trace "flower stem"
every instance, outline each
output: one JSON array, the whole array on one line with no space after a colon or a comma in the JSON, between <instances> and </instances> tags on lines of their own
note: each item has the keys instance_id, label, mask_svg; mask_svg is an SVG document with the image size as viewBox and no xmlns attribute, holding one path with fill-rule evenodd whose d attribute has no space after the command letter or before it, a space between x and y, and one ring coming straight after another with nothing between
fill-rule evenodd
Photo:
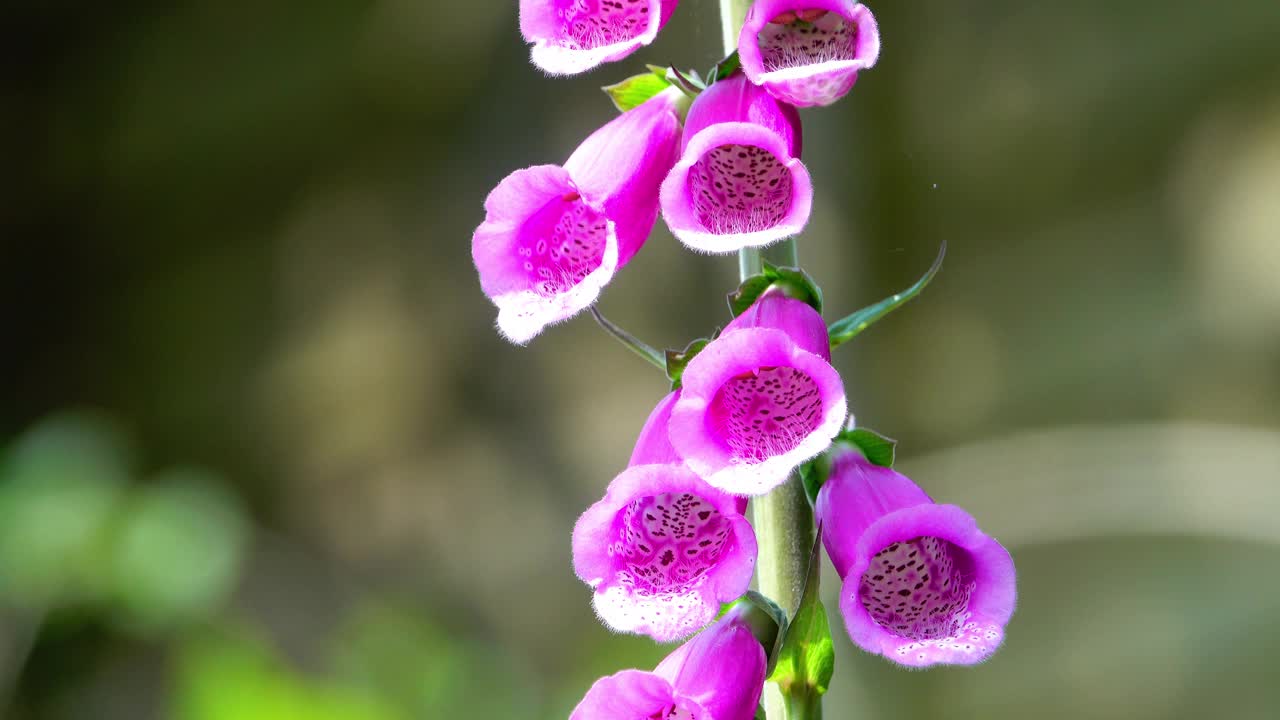
<instances>
[{"instance_id":1,"label":"flower stem","mask_svg":"<svg viewBox=\"0 0 1280 720\"><path fill-rule=\"evenodd\" d=\"M786 483L751 502L753 523L758 543L757 579L759 591L776 602L790 617L794 617L801 599L814 540L813 514L798 473L793 473ZM820 696L805 689L784 695L776 684L768 683L765 689L764 699L767 720L822 720ZM762 272L762 259L780 267L798 267L796 241L788 238L763 249L747 248L739 252L740 280ZM726 56L737 49L739 33L753 0L720 0L723 43Z\"/></svg>"},{"instance_id":2,"label":"flower stem","mask_svg":"<svg viewBox=\"0 0 1280 720\"><path fill-rule=\"evenodd\" d=\"M753 3L753 0L720 0L720 10L724 51L727 56L737 49L740 29L743 25L748 11Z\"/></svg>"},{"instance_id":3,"label":"flower stem","mask_svg":"<svg viewBox=\"0 0 1280 720\"><path fill-rule=\"evenodd\" d=\"M666 372L666 361L664 355L659 351L635 337L603 316L595 306L591 305L589 310L601 328L637 355L664 372Z\"/></svg>"}]
</instances>

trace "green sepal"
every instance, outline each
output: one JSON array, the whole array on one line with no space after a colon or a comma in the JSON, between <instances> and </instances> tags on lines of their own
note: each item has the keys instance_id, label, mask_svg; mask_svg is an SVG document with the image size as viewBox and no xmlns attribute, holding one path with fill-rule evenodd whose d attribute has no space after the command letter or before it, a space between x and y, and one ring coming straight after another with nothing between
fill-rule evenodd
<instances>
[{"instance_id":1,"label":"green sepal","mask_svg":"<svg viewBox=\"0 0 1280 720\"><path fill-rule=\"evenodd\" d=\"M841 446L847 447L857 450L872 464L891 468L895 459L896 440L881 435L872 430L864 428L851 428L841 432L834 440L830 448L811 460L799 466L798 471L807 497L811 505L816 505L817 494L830 475L836 449Z\"/></svg>"},{"instance_id":2,"label":"green sepal","mask_svg":"<svg viewBox=\"0 0 1280 720\"><path fill-rule=\"evenodd\" d=\"M785 633L777 660L767 680L778 684L784 696L812 693L820 696L827 691L834 669L834 649L827 615L818 593L820 570L821 525L819 523L810 556L807 577L799 606Z\"/></svg>"},{"instance_id":3,"label":"green sepal","mask_svg":"<svg viewBox=\"0 0 1280 720\"><path fill-rule=\"evenodd\" d=\"M816 457L800 466L798 470L806 495L811 505L815 505L818 492L829 476L832 462L829 450L820 454Z\"/></svg>"},{"instance_id":4,"label":"green sepal","mask_svg":"<svg viewBox=\"0 0 1280 720\"><path fill-rule=\"evenodd\" d=\"M613 85L605 86L601 88L610 98L620 112L625 112L636 107L670 87L671 83L666 79L665 68L662 75L651 72L633 76Z\"/></svg>"},{"instance_id":5,"label":"green sepal","mask_svg":"<svg viewBox=\"0 0 1280 720\"><path fill-rule=\"evenodd\" d=\"M732 314L737 317L747 310L757 299L772 287L777 287L787 296L807 303L818 312L822 312L823 299L821 289L803 269L791 267L780 267L764 262L762 273L746 278L736 290L726 297Z\"/></svg>"},{"instance_id":6,"label":"green sepal","mask_svg":"<svg viewBox=\"0 0 1280 720\"><path fill-rule=\"evenodd\" d=\"M672 391L682 388L682 376L687 364L713 340L719 335L720 330L718 328L710 338L699 338L692 341L682 350L666 349L665 354L665 365L666 373L672 384Z\"/></svg>"},{"instance_id":7,"label":"green sepal","mask_svg":"<svg viewBox=\"0 0 1280 720\"><path fill-rule=\"evenodd\" d=\"M841 432L835 439L835 443L845 443L854 447L860 451L868 461L875 465L892 468L895 458L896 440L886 437L866 428L853 428Z\"/></svg>"},{"instance_id":8,"label":"green sepal","mask_svg":"<svg viewBox=\"0 0 1280 720\"><path fill-rule=\"evenodd\" d=\"M678 87L691 99L695 98L705 89L707 85L698 74L696 70L690 69L688 76L673 65L665 69L664 78L671 85Z\"/></svg>"},{"instance_id":9,"label":"green sepal","mask_svg":"<svg viewBox=\"0 0 1280 720\"><path fill-rule=\"evenodd\" d=\"M828 330L830 345L833 349L850 340L878 320L915 297L923 290L940 270L946 251L945 240L941 246L937 257L928 271L910 287L875 304L865 307L829 325Z\"/></svg>"},{"instance_id":10,"label":"green sepal","mask_svg":"<svg viewBox=\"0 0 1280 720\"><path fill-rule=\"evenodd\" d=\"M708 85L713 84L730 76L739 69L741 64L738 52L735 50L711 68L708 74Z\"/></svg>"},{"instance_id":11,"label":"green sepal","mask_svg":"<svg viewBox=\"0 0 1280 720\"><path fill-rule=\"evenodd\" d=\"M771 673L781 649L781 645L788 625L785 611L769 598L752 589L729 607L745 606L748 610L744 618L752 630L753 635L765 649L768 660L766 676Z\"/></svg>"}]
</instances>

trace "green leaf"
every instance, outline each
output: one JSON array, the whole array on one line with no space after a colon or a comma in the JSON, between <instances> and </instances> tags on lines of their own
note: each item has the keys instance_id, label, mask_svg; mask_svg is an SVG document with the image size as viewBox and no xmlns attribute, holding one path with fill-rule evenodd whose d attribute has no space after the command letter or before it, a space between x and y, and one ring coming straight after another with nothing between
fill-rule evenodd
<instances>
[{"instance_id":1,"label":"green leaf","mask_svg":"<svg viewBox=\"0 0 1280 720\"><path fill-rule=\"evenodd\" d=\"M774 266L766 262L761 273L748 278L733 292L726 297L732 314L736 317L742 314L762 295L772 287L777 287L789 297L804 301L820 313L822 309L823 300L821 289L806 272L799 268Z\"/></svg>"},{"instance_id":2,"label":"green leaf","mask_svg":"<svg viewBox=\"0 0 1280 720\"><path fill-rule=\"evenodd\" d=\"M682 350L678 351L669 349L665 351L665 364L667 376L672 381L672 390L679 389L682 385L681 381L683 372L689 361L705 348L719 331L711 338L700 338L691 342Z\"/></svg>"},{"instance_id":3,"label":"green leaf","mask_svg":"<svg viewBox=\"0 0 1280 720\"><path fill-rule=\"evenodd\" d=\"M842 442L847 443L855 447L873 464L885 467L892 467L895 459L895 452L896 440L886 437L866 428L857 428L843 431L836 437L835 442Z\"/></svg>"},{"instance_id":4,"label":"green leaf","mask_svg":"<svg viewBox=\"0 0 1280 720\"><path fill-rule=\"evenodd\" d=\"M654 96L660 93L671 85L666 79L664 70L661 76L651 73L646 73L630 77L616 84L601 88L611 99L620 112L625 112L638 106Z\"/></svg>"},{"instance_id":5,"label":"green leaf","mask_svg":"<svg viewBox=\"0 0 1280 720\"><path fill-rule=\"evenodd\" d=\"M944 240L940 248L938 256L928 271L910 287L873 305L860 309L840 320L833 322L828 329L832 349L850 340L872 324L919 294L940 270L946 251L946 244Z\"/></svg>"},{"instance_id":6,"label":"green leaf","mask_svg":"<svg viewBox=\"0 0 1280 720\"><path fill-rule=\"evenodd\" d=\"M713 84L730 76L740 67L740 60L738 52L736 50L730 54L715 65L708 74L709 80L709 84Z\"/></svg>"},{"instance_id":7,"label":"green leaf","mask_svg":"<svg viewBox=\"0 0 1280 720\"><path fill-rule=\"evenodd\" d=\"M827 615L818 593L820 569L821 526L818 526L810 556L808 572L800 604L793 619L787 628L775 666L768 679L778 684L784 695L800 695L811 692L819 696L827 691L834 668L834 649Z\"/></svg>"}]
</instances>

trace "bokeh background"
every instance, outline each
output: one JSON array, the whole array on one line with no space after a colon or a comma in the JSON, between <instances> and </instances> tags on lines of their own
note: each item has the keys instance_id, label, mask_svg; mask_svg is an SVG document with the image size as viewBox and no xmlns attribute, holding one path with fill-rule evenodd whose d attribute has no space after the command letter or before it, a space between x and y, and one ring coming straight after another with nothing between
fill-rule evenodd
<instances>
[{"instance_id":1,"label":"bokeh background","mask_svg":"<svg viewBox=\"0 0 1280 720\"><path fill-rule=\"evenodd\" d=\"M652 63L707 67L719 58L715 3L687 0L652 48L581 78L547 79L527 63L512 1L346 0L248 5L189 0L180 4L21 2L5 7L1 24L0 367L0 716L16 720L102 718L377 720L462 717L562 719L596 676L655 662L666 650L643 638L609 636L594 620L568 556L571 524L625 463L634 434L664 389L664 380L581 317L518 349L501 341L469 261L469 240L488 190L513 168L560 160L615 111L598 89ZM922 297L838 352L858 420L900 440L900 466L940 500L964 504L1015 554L1022 601L1002 652L980 668L905 673L853 650L841 634L828 718L1277 718L1280 709L1280 171L1280 5L1273 0L1027 3L1016 0L876 2L884 43L881 61L837 107L804 112L807 160L817 187L814 216L799 250L836 312L866 305L912 282L947 240L946 268ZM600 301L611 318L657 345L678 347L728 319L722 296L737 283L733 259L690 255L661 227Z\"/></svg>"}]
</instances>

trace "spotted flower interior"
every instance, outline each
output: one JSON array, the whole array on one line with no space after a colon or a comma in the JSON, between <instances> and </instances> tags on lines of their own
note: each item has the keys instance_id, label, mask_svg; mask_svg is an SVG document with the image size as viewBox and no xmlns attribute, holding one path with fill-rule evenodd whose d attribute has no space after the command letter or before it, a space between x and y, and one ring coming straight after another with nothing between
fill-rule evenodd
<instances>
[{"instance_id":1,"label":"spotted flower interior","mask_svg":"<svg viewBox=\"0 0 1280 720\"><path fill-rule=\"evenodd\" d=\"M621 565L618 581L639 596L681 595L700 585L709 571L718 561L730 540L732 525L713 505L692 494L665 493L633 500L620 512L615 523L616 540L610 545L609 552Z\"/></svg>"},{"instance_id":2,"label":"spotted flower interior","mask_svg":"<svg viewBox=\"0 0 1280 720\"><path fill-rule=\"evenodd\" d=\"M757 37L765 72L769 72L835 61L856 59L857 26L854 22L836 13L823 10L799 10L782 13L764 26Z\"/></svg>"},{"instance_id":3,"label":"spotted flower interior","mask_svg":"<svg viewBox=\"0 0 1280 720\"><path fill-rule=\"evenodd\" d=\"M878 625L904 640L895 650L902 661L922 663L945 656L950 661L961 658L983 659L1002 642L1003 634L999 625L975 622L970 611L970 601L976 585L972 580L972 560L965 551L940 538L924 536L891 544L874 556L859 585L859 598L863 607Z\"/></svg>"},{"instance_id":4,"label":"spotted flower interior","mask_svg":"<svg viewBox=\"0 0 1280 720\"><path fill-rule=\"evenodd\" d=\"M792 179L788 168L771 152L756 146L732 144L717 147L704 154L691 169L688 178L689 191L694 200L696 217L706 230L718 234L746 233L769 229L782 221L790 209L792 198Z\"/></svg>"},{"instance_id":5,"label":"spotted flower interior","mask_svg":"<svg viewBox=\"0 0 1280 720\"><path fill-rule=\"evenodd\" d=\"M651 13L656 11L653 0L556 0L556 19L560 24L560 36L562 44L573 49L589 50L629 41L644 33L649 26Z\"/></svg>"},{"instance_id":6,"label":"spotted flower interior","mask_svg":"<svg viewBox=\"0 0 1280 720\"><path fill-rule=\"evenodd\" d=\"M969 601L975 584L968 579L972 574L971 561L966 553L948 541L933 537L918 537L889 545L874 556L860 583L859 594L862 605L878 624L897 635L914 640L942 638L957 635L967 617Z\"/></svg>"},{"instance_id":7,"label":"spotted flower interior","mask_svg":"<svg viewBox=\"0 0 1280 720\"><path fill-rule=\"evenodd\" d=\"M759 462L790 451L817 429L822 419L822 400L817 383L807 374L792 367L768 367L730 379L719 389L710 406L709 422L726 442L735 459L746 462Z\"/></svg>"},{"instance_id":8,"label":"spotted flower interior","mask_svg":"<svg viewBox=\"0 0 1280 720\"><path fill-rule=\"evenodd\" d=\"M548 203L528 223L515 248L521 267L527 276L529 289L541 295L550 297L568 290L601 265L606 246L607 222L605 215L587 206L576 193L569 193Z\"/></svg>"}]
</instances>

